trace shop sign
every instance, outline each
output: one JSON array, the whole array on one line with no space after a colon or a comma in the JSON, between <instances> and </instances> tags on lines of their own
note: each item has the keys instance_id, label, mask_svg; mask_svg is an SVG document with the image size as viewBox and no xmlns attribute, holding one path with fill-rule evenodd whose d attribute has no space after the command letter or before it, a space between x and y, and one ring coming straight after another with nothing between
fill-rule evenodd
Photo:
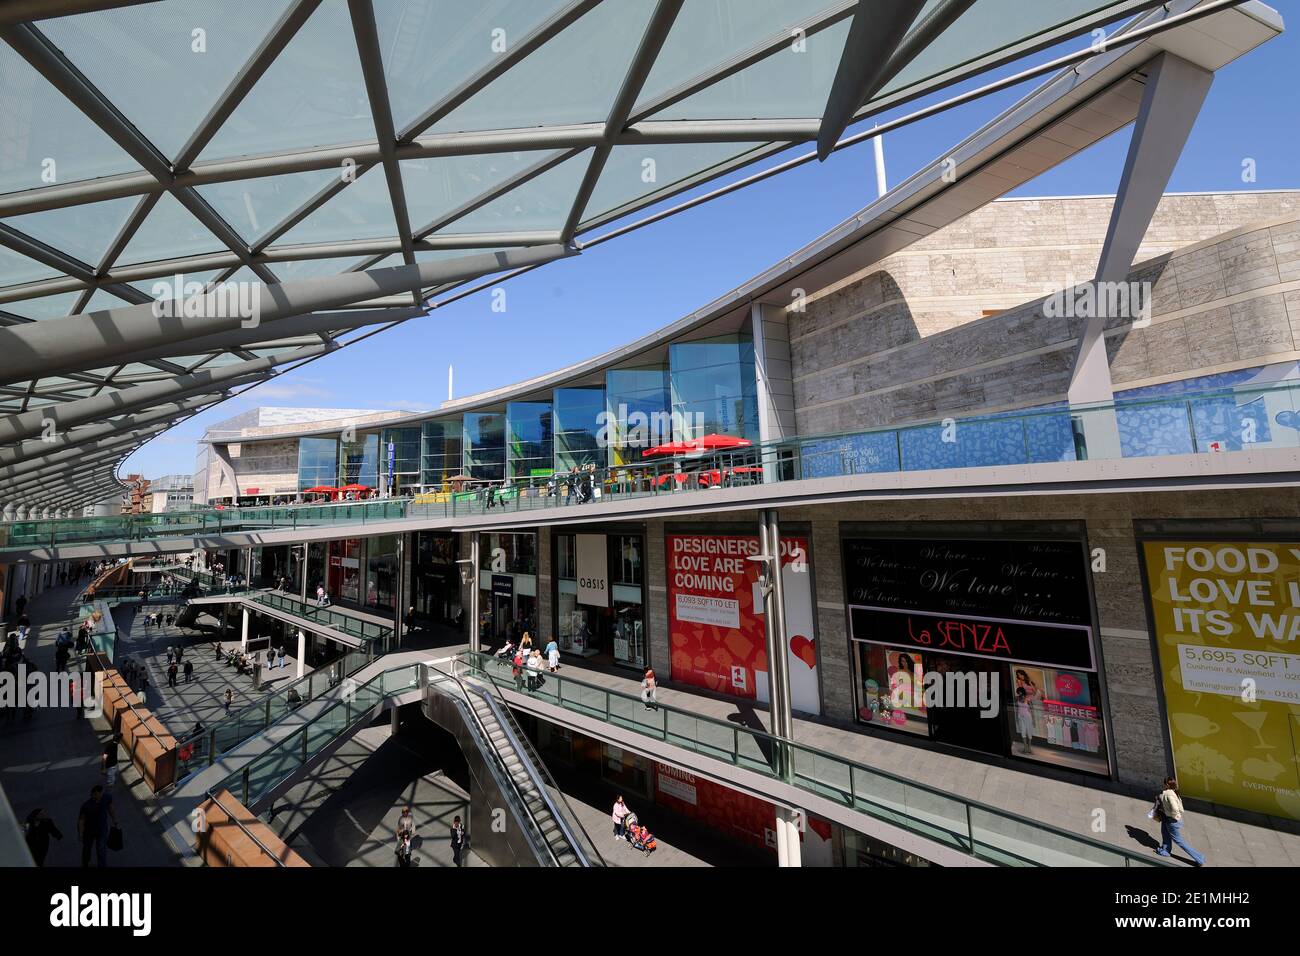
<instances>
[{"instance_id":1,"label":"shop sign","mask_svg":"<svg viewBox=\"0 0 1300 956\"><path fill-rule=\"evenodd\" d=\"M492 593L494 597L513 598L513 577L509 575L493 574L491 577Z\"/></svg>"},{"instance_id":2,"label":"shop sign","mask_svg":"<svg viewBox=\"0 0 1300 956\"><path fill-rule=\"evenodd\" d=\"M853 639L876 643L915 648L925 651L996 659L1056 667L1093 670L1091 628L1069 625L1050 625L1036 622L937 614L889 608L850 606Z\"/></svg>"},{"instance_id":3,"label":"shop sign","mask_svg":"<svg viewBox=\"0 0 1300 956\"><path fill-rule=\"evenodd\" d=\"M986 618L1090 626L1092 621L1087 562L1082 541L1066 540L931 538L849 538L843 540L846 600L849 605Z\"/></svg>"},{"instance_id":4,"label":"shop sign","mask_svg":"<svg viewBox=\"0 0 1300 956\"><path fill-rule=\"evenodd\" d=\"M1181 789L1186 795L1286 819L1300 820L1300 541L1148 541L1143 544L1152 625L1157 646L1174 767Z\"/></svg>"},{"instance_id":5,"label":"shop sign","mask_svg":"<svg viewBox=\"0 0 1300 956\"><path fill-rule=\"evenodd\" d=\"M576 546L577 601L581 605L604 608L609 606L608 567L608 552L605 535L600 534L575 534Z\"/></svg>"}]
</instances>

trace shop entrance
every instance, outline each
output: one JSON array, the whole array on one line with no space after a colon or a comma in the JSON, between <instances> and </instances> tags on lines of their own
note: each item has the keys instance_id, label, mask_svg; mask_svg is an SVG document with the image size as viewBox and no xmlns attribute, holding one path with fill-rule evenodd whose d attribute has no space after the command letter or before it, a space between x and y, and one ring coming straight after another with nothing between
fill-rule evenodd
<instances>
[{"instance_id":1,"label":"shop entrance","mask_svg":"<svg viewBox=\"0 0 1300 956\"><path fill-rule=\"evenodd\" d=\"M972 702L964 701L958 706L943 693L936 704L927 709L931 739L947 744L994 753L1006 752L1004 726L1000 707L986 713ZM961 675L967 688L1002 688L1002 667L998 664L967 657L960 658L945 654L924 654L923 659L927 672L945 677L949 675Z\"/></svg>"}]
</instances>

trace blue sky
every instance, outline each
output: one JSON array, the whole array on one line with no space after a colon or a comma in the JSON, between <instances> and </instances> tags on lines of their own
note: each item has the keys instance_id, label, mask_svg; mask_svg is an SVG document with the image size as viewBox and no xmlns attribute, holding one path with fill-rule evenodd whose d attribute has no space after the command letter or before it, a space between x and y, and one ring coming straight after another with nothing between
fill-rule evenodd
<instances>
[{"instance_id":1,"label":"blue sky","mask_svg":"<svg viewBox=\"0 0 1300 956\"><path fill-rule=\"evenodd\" d=\"M669 219L505 283L507 311L492 312L490 292L482 292L281 376L185 422L132 455L123 471L155 476L193 471L195 440L211 424L258 405L429 410L446 398L448 364L454 365L457 396L508 384L570 364L661 327L735 287L875 199L874 163L870 144L864 143ZM1293 28L1218 74L1170 185L1170 191L1300 188L1300 110L1297 86L1300 32ZM1037 80L903 128L884 139L889 185L899 183L1043 81ZM1128 141L1127 128L1012 193L1019 196L1108 194L1116 189ZM1080 38L968 85L973 86L1086 45ZM1255 160L1256 183L1242 182L1242 161ZM1285 17L1297 8L1293 2L1274 2ZM801 147L768 161L772 163L808 150ZM929 101L920 101L899 110L907 113Z\"/></svg>"}]
</instances>

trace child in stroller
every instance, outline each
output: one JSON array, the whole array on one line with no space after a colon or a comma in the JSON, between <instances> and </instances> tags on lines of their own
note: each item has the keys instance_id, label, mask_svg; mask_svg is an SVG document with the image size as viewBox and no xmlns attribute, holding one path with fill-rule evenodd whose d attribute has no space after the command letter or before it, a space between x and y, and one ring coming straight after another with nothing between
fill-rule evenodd
<instances>
[{"instance_id":1,"label":"child in stroller","mask_svg":"<svg viewBox=\"0 0 1300 956\"><path fill-rule=\"evenodd\" d=\"M657 842L647 827L640 825L635 812L628 814L624 822L624 831L625 837L632 847L644 853L652 853L657 847Z\"/></svg>"}]
</instances>

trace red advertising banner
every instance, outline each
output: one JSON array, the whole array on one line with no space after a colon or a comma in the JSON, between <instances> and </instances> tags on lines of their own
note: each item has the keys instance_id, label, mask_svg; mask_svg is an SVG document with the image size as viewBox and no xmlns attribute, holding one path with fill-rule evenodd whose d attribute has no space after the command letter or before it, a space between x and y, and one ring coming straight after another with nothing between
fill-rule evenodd
<instances>
[{"instance_id":1,"label":"red advertising banner","mask_svg":"<svg viewBox=\"0 0 1300 956\"><path fill-rule=\"evenodd\" d=\"M666 541L668 573L668 607L671 648L671 676L674 681L749 699L768 700L768 670L763 599L758 582L763 563L749 559L760 554L758 535L669 534ZM792 704L797 711L819 714L817 663L808 564L809 544L806 538L782 538L781 558L786 617L785 644L790 666Z\"/></svg>"},{"instance_id":2,"label":"red advertising banner","mask_svg":"<svg viewBox=\"0 0 1300 956\"><path fill-rule=\"evenodd\" d=\"M671 766L654 762L654 797L656 804L705 826L716 833L760 849L776 850L775 809L772 804ZM806 866L831 866L831 823L820 818L808 817L800 837Z\"/></svg>"}]
</instances>

